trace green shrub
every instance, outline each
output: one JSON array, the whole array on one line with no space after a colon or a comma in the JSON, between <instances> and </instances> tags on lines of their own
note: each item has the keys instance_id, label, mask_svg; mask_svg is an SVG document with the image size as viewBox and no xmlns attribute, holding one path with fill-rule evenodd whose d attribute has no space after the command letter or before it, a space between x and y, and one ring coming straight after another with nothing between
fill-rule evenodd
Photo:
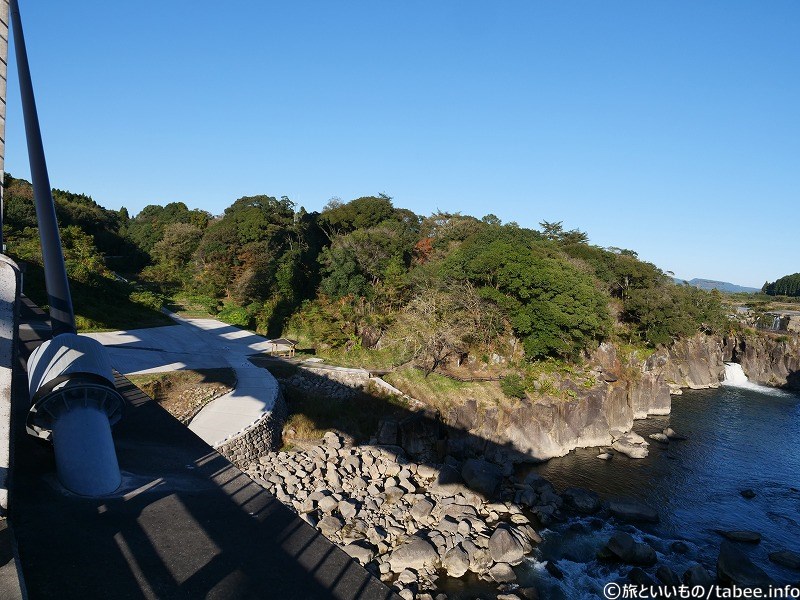
<instances>
[{"instance_id":1,"label":"green shrub","mask_svg":"<svg viewBox=\"0 0 800 600\"><path fill-rule=\"evenodd\" d=\"M160 311L164 302L161 296L149 291L135 291L130 293L129 297L132 302L145 306L153 310Z\"/></svg>"},{"instance_id":2,"label":"green shrub","mask_svg":"<svg viewBox=\"0 0 800 600\"><path fill-rule=\"evenodd\" d=\"M501 379L500 384L501 389L506 396L510 398L523 398L526 396L524 383L522 377L516 374L510 374Z\"/></svg>"},{"instance_id":3,"label":"green shrub","mask_svg":"<svg viewBox=\"0 0 800 600\"><path fill-rule=\"evenodd\" d=\"M217 317L224 322L233 325L245 328L250 327L252 319L246 308L241 307L229 304L226 304L218 314Z\"/></svg>"}]
</instances>

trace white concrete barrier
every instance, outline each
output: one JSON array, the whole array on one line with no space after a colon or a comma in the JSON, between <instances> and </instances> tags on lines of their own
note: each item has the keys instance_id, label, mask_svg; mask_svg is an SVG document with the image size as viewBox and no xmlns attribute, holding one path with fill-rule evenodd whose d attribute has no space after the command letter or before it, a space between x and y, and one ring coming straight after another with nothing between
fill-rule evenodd
<instances>
[{"instance_id":1,"label":"white concrete barrier","mask_svg":"<svg viewBox=\"0 0 800 600\"><path fill-rule=\"evenodd\" d=\"M15 353L16 323L18 313L19 291L19 269L15 263L3 255L0 255L0 516L5 515L8 508L8 492L7 483L10 466L11 417L11 398L12 372Z\"/></svg>"}]
</instances>

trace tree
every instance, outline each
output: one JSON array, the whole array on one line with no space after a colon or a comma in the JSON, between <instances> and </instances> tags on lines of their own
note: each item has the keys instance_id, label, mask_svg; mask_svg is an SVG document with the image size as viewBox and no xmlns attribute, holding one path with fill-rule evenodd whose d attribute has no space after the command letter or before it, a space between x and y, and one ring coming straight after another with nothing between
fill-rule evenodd
<instances>
[{"instance_id":1,"label":"tree","mask_svg":"<svg viewBox=\"0 0 800 600\"><path fill-rule=\"evenodd\" d=\"M607 304L608 298L595 285L591 276L580 271L561 255L552 253L546 244L540 242L534 232L506 227L487 230L470 238L446 260L443 266L444 273L452 277L465 277L479 287L482 296L495 302L502 310L523 342L527 355L532 358L551 356L573 357L608 335L611 325Z\"/></svg>"},{"instance_id":2,"label":"tree","mask_svg":"<svg viewBox=\"0 0 800 600\"><path fill-rule=\"evenodd\" d=\"M359 229L370 228L394 217L395 211L390 198L384 195L361 197L344 204L337 202L329 202L319 217L320 225L331 239L335 236L349 233Z\"/></svg>"},{"instance_id":3,"label":"tree","mask_svg":"<svg viewBox=\"0 0 800 600\"><path fill-rule=\"evenodd\" d=\"M772 283L766 283L762 289L764 293L771 295L796 296L800 296L800 273L796 273L791 275L787 275L778 279Z\"/></svg>"},{"instance_id":4,"label":"tree","mask_svg":"<svg viewBox=\"0 0 800 600\"><path fill-rule=\"evenodd\" d=\"M488 344L503 328L503 320L498 310L492 303L485 301L468 282L449 282L445 284L421 289L399 315L395 336L409 351L425 372L426 376L444 364L448 359L467 353L470 348L482 344Z\"/></svg>"}]
</instances>

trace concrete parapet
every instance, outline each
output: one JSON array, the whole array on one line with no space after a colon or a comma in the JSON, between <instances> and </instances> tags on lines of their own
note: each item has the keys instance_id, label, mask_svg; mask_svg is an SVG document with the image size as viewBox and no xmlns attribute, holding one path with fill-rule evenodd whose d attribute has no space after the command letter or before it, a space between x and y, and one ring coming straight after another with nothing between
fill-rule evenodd
<instances>
[{"instance_id":1,"label":"concrete parapet","mask_svg":"<svg viewBox=\"0 0 800 600\"><path fill-rule=\"evenodd\" d=\"M20 273L16 264L4 255L0 255L0 516L4 515L8 508L8 496L7 479L10 466L10 433L12 374L15 354L19 296Z\"/></svg>"}]
</instances>

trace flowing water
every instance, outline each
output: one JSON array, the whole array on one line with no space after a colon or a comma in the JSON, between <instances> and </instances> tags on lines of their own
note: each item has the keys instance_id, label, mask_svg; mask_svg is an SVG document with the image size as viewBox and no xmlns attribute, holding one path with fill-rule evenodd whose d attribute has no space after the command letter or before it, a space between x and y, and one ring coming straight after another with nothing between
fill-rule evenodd
<instances>
[{"instance_id":1,"label":"flowing water","mask_svg":"<svg viewBox=\"0 0 800 600\"><path fill-rule=\"evenodd\" d=\"M576 518L542 531L544 540L529 561L517 569L520 584L536 584L543 598L600 598L603 583L622 578L630 568L597 562L596 553L619 528L650 544L657 552L660 564L668 565L680 575L691 565L700 562L713 576L722 537L714 530L752 530L763 534L762 542L755 546L740 544L741 548L777 582L798 582L800 575L769 562L767 554L784 548L800 552L800 394L754 385L746 379L739 365L727 365L725 385L716 390L688 391L672 398L672 415L635 422L634 430L645 437L668 426L689 439L663 444L650 440L650 455L643 460L633 460L618 454L610 461L598 460L596 448L578 450L533 468L561 490L574 485L594 490L604 498L631 496L659 509L661 523L636 527L593 518ZM543 569L547 560L555 560L565 576L562 582L553 578ZM681 540L689 549L684 553L673 551L672 544ZM739 492L750 487L757 497L747 500ZM474 587L469 597L485 596Z\"/></svg>"}]
</instances>

